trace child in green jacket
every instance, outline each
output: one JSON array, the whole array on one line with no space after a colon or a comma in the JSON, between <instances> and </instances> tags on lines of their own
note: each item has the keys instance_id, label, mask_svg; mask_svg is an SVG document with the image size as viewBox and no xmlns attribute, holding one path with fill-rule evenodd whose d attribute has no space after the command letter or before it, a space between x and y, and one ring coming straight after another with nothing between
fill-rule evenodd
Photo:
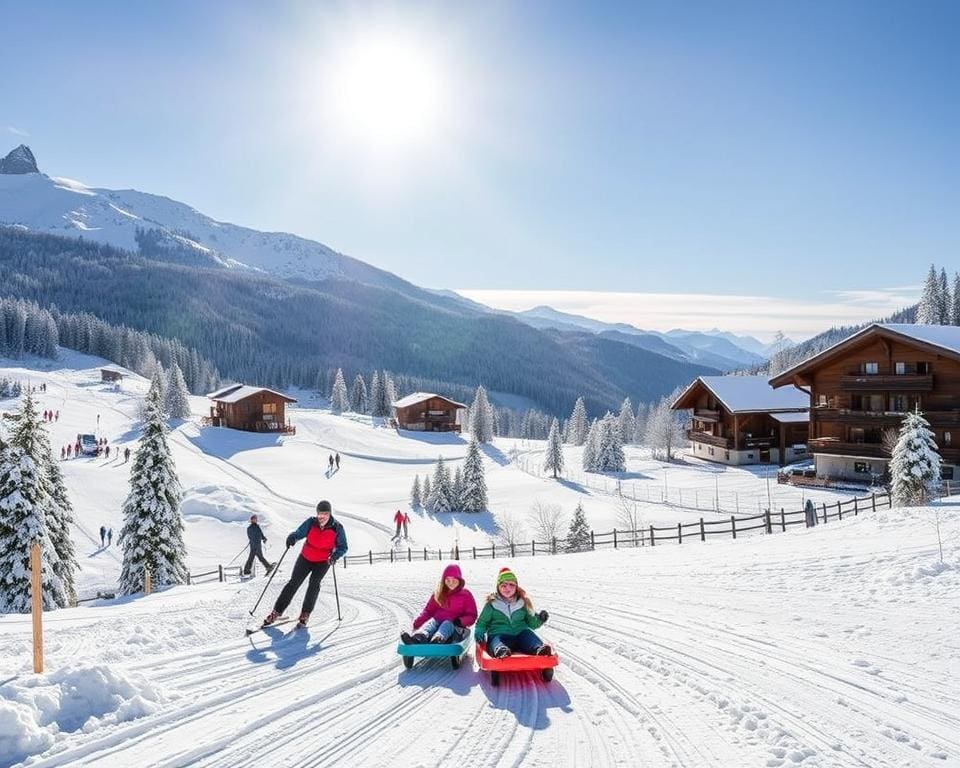
<instances>
[{"instance_id":1,"label":"child in green jacket","mask_svg":"<svg viewBox=\"0 0 960 768\"><path fill-rule=\"evenodd\" d=\"M535 655L552 655L551 647L543 643L534 631L548 620L548 613L544 610L534 614L532 603L523 589L519 587L516 577L509 568L501 568L496 581L496 592L488 596L485 605L478 618L474 629L476 642L480 643L486 640L488 652L497 658L503 658L515 651Z\"/></svg>"}]
</instances>

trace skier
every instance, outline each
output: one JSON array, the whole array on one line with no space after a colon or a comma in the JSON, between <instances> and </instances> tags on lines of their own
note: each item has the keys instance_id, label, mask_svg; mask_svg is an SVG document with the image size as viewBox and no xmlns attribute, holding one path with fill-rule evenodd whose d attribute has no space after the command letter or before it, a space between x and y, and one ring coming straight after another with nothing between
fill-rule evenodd
<instances>
[{"instance_id":1,"label":"skier","mask_svg":"<svg viewBox=\"0 0 960 768\"><path fill-rule=\"evenodd\" d=\"M62 446L61 449L61 460L65 460L66 456L66 448Z\"/></svg>"},{"instance_id":2,"label":"skier","mask_svg":"<svg viewBox=\"0 0 960 768\"><path fill-rule=\"evenodd\" d=\"M404 512L402 524L403 528L403 536L405 540L408 539L408 527L410 520L409 514Z\"/></svg>"},{"instance_id":3,"label":"skier","mask_svg":"<svg viewBox=\"0 0 960 768\"><path fill-rule=\"evenodd\" d=\"M393 519L396 526L396 531L394 535L391 539L391 541L399 541L400 536L404 521L404 514L398 509Z\"/></svg>"},{"instance_id":4,"label":"skier","mask_svg":"<svg viewBox=\"0 0 960 768\"><path fill-rule=\"evenodd\" d=\"M112 543L112 537L113 535L112 528L108 528L107 533L107 546L110 546Z\"/></svg>"},{"instance_id":5,"label":"skier","mask_svg":"<svg viewBox=\"0 0 960 768\"><path fill-rule=\"evenodd\" d=\"M519 586L515 574L508 568L501 568L496 581L496 591L488 596L475 627L475 637L477 644L486 641L490 654L498 658L509 656L514 650L533 655L552 656L552 648L544 643L533 631L548 620L547 611L534 612L531 600Z\"/></svg>"},{"instance_id":6,"label":"skier","mask_svg":"<svg viewBox=\"0 0 960 768\"><path fill-rule=\"evenodd\" d=\"M306 540L294 566L290 579L279 595L273 609L264 621L262 626L273 624L282 614L305 579L309 576L309 582L304 598L297 627L305 627L316 602L321 582L328 569L347 552L347 540L342 525L332 517L332 508L329 501L323 499L317 505L315 518L309 518L285 539L288 549L301 539Z\"/></svg>"},{"instance_id":7,"label":"skier","mask_svg":"<svg viewBox=\"0 0 960 768\"><path fill-rule=\"evenodd\" d=\"M105 458L109 460L110 454L110 446L106 444L105 449Z\"/></svg>"},{"instance_id":8,"label":"skier","mask_svg":"<svg viewBox=\"0 0 960 768\"><path fill-rule=\"evenodd\" d=\"M255 514L250 516L250 522L247 528L247 534L249 542L249 548L250 552L242 572L246 575L250 575L254 557L260 560L268 575L273 568L273 564L267 561L263 555L262 546L267 540L262 531L258 523L258 518Z\"/></svg>"},{"instance_id":9,"label":"skier","mask_svg":"<svg viewBox=\"0 0 960 768\"><path fill-rule=\"evenodd\" d=\"M339 470L340 466L340 454L337 452L335 455L335 461L336 469Z\"/></svg>"},{"instance_id":10,"label":"skier","mask_svg":"<svg viewBox=\"0 0 960 768\"><path fill-rule=\"evenodd\" d=\"M55 413L54 419L57 423L59 419L59 410L56 410Z\"/></svg>"},{"instance_id":11,"label":"skier","mask_svg":"<svg viewBox=\"0 0 960 768\"><path fill-rule=\"evenodd\" d=\"M334 470L334 458L332 454L330 454L328 459L329 463L329 472L332 476L332 474Z\"/></svg>"},{"instance_id":12,"label":"skier","mask_svg":"<svg viewBox=\"0 0 960 768\"><path fill-rule=\"evenodd\" d=\"M814 504L811 499L807 499L804 509L805 517L806 527L815 527L818 523Z\"/></svg>"},{"instance_id":13,"label":"skier","mask_svg":"<svg viewBox=\"0 0 960 768\"><path fill-rule=\"evenodd\" d=\"M124 463L128 463L130 456L130 448L126 446L124 453L125 460Z\"/></svg>"},{"instance_id":14,"label":"skier","mask_svg":"<svg viewBox=\"0 0 960 768\"><path fill-rule=\"evenodd\" d=\"M459 642L465 638L467 633L466 628L474 624L477 618L477 608L475 600L471 592L465 588L465 582L458 564L450 564L444 570L437 586L420 615L413 622L414 634L401 631L401 639L404 644L443 643Z\"/></svg>"},{"instance_id":15,"label":"skier","mask_svg":"<svg viewBox=\"0 0 960 768\"><path fill-rule=\"evenodd\" d=\"M66 447L66 456L69 460L72 456L72 444L68 444Z\"/></svg>"},{"instance_id":16,"label":"skier","mask_svg":"<svg viewBox=\"0 0 960 768\"><path fill-rule=\"evenodd\" d=\"M100 527L101 548L105 547L105 540L107 529L104 525Z\"/></svg>"}]
</instances>

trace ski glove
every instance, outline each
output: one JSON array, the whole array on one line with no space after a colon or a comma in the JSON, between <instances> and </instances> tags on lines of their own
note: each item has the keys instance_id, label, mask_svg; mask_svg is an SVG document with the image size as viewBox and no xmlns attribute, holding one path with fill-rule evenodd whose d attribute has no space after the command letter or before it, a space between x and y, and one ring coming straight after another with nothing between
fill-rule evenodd
<instances>
[{"instance_id":1,"label":"ski glove","mask_svg":"<svg viewBox=\"0 0 960 768\"><path fill-rule=\"evenodd\" d=\"M293 546L296 542L296 537L294 533L290 533L286 539L286 547L289 548Z\"/></svg>"},{"instance_id":2,"label":"ski glove","mask_svg":"<svg viewBox=\"0 0 960 768\"><path fill-rule=\"evenodd\" d=\"M546 623L548 619L549 615L546 610L542 610L538 613L538 617L542 623Z\"/></svg>"}]
</instances>

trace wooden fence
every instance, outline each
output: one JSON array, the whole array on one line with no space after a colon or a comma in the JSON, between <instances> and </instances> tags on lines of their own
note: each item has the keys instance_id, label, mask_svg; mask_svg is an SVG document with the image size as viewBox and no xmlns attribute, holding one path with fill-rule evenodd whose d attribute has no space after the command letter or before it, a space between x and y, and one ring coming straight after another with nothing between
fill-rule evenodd
<instances>
[{"instance_id":1,"label":"wooden fence","mask_svg":"<svg viewBox=\"0 0 960 768\"><path fill-rule=\"evenodd\" d=\"M782 508L778 511L765 510L762 514L705 520L702 516L699 520L668 526L649 526L634 530L590 531L590 542L575 550L568 548L565 539L555 538L548 542L536 541L495 544L485 547L470 547L401 549L346 556L341 559L342 565L405 562L435 560L492 559L507 557L555 555L562 552L595 550L600 548L649 547L675 542L681 544L687 541L706 541L708 537L728 536L734 539L753 533L770 534L787 531L788 527L808 524L805 510L786 511ZM815 505L815 513L818 524L891 507L890 493L884 492L862 497Z\"/></svg>"}]
</instances>

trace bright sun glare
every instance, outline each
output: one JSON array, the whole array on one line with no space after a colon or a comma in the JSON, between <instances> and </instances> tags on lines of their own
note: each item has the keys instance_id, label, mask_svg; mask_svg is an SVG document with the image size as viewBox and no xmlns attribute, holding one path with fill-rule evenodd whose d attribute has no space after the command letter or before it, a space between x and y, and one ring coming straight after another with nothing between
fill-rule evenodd
<instances>
[{"instance_id":1,"label":"bright sun glare","mask_svg":"<svg viewBox=\"0 0 960 768\"><path fill-rule=\"evenodd\" d=\"M396 37L380 36L361 40L343 50L329 73L337 123L350 139L377 149L407 146L428 140L437 132L440 123L442 80L438 64L424 48L413 40Z\"/></svg>"}]
</instances>

